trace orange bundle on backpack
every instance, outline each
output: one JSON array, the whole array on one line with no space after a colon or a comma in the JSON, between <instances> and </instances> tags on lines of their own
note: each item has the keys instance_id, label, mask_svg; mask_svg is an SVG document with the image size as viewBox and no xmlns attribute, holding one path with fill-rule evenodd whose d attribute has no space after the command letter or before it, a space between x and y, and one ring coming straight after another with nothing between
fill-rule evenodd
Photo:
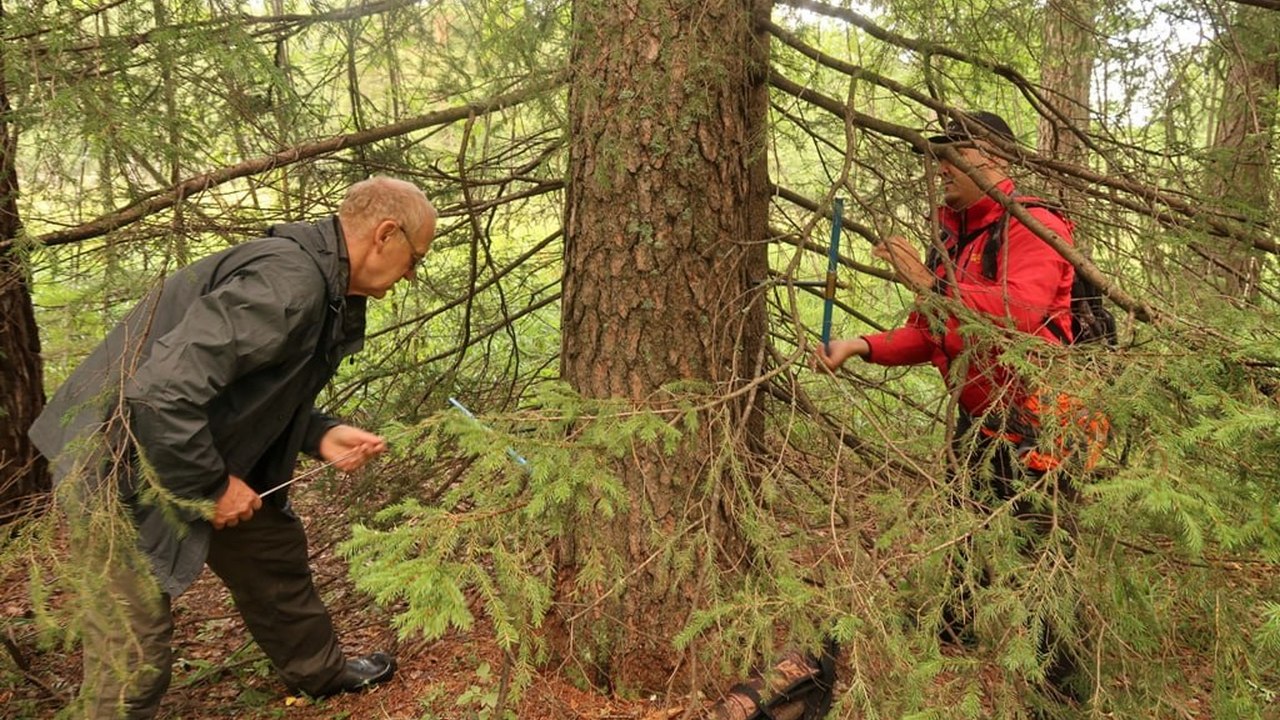
<instances>
[{"instance_id":1,"label":"orange bundle on backpack","mask_svg":"<svg viewBox=\"0 0 1280 720\"><path fill-rule=\"evenodd\" d=\"M1065 392L1059 392L1054 402L1042 402L1040 393L1031 393L1019 404L1015 413L1020 422L1007 422L998 430L984 424L981 430L988 437L1001 437L1016 447L1018 456L1025 466L1035 471L1044 472L1057 469L1071 457L1078 456L1082 469L1089 470L1097 465L1109 441L1112 426L1105 414L1086 407L1083 401ZM1041 447L1040 439L1045 426L1057 428L1051 438L1051 448Z\"/></svg>"}]
</instances>

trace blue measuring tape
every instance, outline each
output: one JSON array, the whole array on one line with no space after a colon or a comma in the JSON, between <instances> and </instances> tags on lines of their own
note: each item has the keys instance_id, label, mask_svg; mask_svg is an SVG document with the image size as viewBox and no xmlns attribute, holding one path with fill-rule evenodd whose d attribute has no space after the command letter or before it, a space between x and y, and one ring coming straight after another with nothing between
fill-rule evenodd
<instances>
[{"instance_id":1,"label":"blue measuring tape","mask_svg":"<svg viewBox=\"0 0 1280 720\"><path fill-rule=\"evenodd\" d=\"M478 420L475 415L455 398L449 396L448 401L463 413L470 419L482 428L490 432L494 432ZM506 449L507 454L518 464L528 470L532 468L526 459L509 446Z\"/></svg>"}]
</instances>

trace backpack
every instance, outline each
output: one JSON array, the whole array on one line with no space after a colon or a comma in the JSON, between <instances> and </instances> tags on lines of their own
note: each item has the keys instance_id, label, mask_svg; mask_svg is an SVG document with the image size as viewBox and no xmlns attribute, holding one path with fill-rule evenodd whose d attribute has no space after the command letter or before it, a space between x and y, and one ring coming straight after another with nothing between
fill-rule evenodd
<instances>
[{"instance_id":1,"label":"backpack","mask_svg":"<svg viewBox=\"0 0 1280 720\"><path fill-rule=\"evenodd\" d=\"M1115 346L1117 339L1115 318L1104 305L1102 292L1096 285L1077 271L1071 289L1070 311L1072 334L1069 339L1062 327L1045 316L1045 322L1049 330L1063 345L1076 345L1101 343L1108 347ZM982 274L989 280L996 280L999 253L1007 238L1009 213L1005 212L988 227L989 237L983 250L982 263ZM1065 216L1060 208L1035 198L1016 196L1012 198L1027 208L1045 208L1063 220Z\"/></svg>"},{"instance_id":2,"label":"backpack","mask_svg":"<svg viewBox=\"0 0 1280 720\"><path fill-rule=\"evenodd\" d=\"M839 649L834 639L827 637L819 655L792 650L785 653L773 667L768 677L759 673L749 681L733 686L728 694L712 709L711 716L717 720L778 720L782 718L795 718L799 720L821 720L827 716L833 701L836 678L836 659Z\"/></svg>"},{"instance_id":3,"label":"backpack","mask_svg":"<svg viewBox=\"0 0 1280 720\"><path fill-rule=\"evenodd\" d=\"M1072 337L1069 343L1060 326L1054 322L1048 325L1051 332L1064 344L1102 343L1109 348L1117 344L1116 322L1114 317L1104 305L1101 291L1097 286L1077 272L1073 281L1070 306L1072 329Z\"/></svg>"}]
</instances>

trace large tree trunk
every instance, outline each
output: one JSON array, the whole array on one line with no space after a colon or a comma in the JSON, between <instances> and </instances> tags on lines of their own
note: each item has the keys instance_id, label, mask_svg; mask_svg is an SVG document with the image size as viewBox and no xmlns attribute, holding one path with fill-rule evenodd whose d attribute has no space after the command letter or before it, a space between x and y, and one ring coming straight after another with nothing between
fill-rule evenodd
<instances>
[{"instance_id":1,"label":"large tree trunk","mask_svg":"<svg viewBox=\"0 0 1280 720\"><path fill-rule=\"evenodd\" d=\"M757 0L577 0L570 100L571 143L562 310L562 376L588 398L622 398L639 409L663 409L664 387L676 381L699 381L719 396L744 388L759 373L766 319L758 285L766 277L767 179L762 129L768 102L764 76L767 40L753 31L752 12L769 12ZM732 533L712 501L720 481L706 470L728 427L739 441L734 447L751 448L762 432L763 420L750 389L710 414L674 458L637 442L634 454L616 468L629 492L630 504L622 517L578 528L573 540L560 549L559 598L565 607L592 606L561 629L577 644L561 647L604 684L665 690L678 659L671 640L687 619L696 594L691 573L678 571L661 543L675 541L692 514L709 519L699 530L728 538ZM626 579L621 589L578 581L586 548L612 550Z\"/></svg>"},{"instance_id":2,"label":"large tree trunk","mask_svg":"<svg viewBox=\"0 0 1280 720\"><path fill-rule=\"evenodd\" d=\"M1096 0L1050 0L1045 12L1043 50L1041 61L1041 84L1048 98L1059 112L1061 117L1040 117L1037 149L1040 154L1080 165L1086 165L1089 151L1077 133L1087 133L1090 128L1089 107L1092 69L1096 50L1095 30L1097 7ZM1077 210L1078 198L1060 183L1056 190L1060 202L1069 210Z\"/></svg>"},{"instance_id":3,"label":"large tree trunk","mask_svg":"<svg viewBox=\"0 0 1280 720\"><path fill-rule=\"evenodd\" d=\"M1219 40L1226 55L1227 73L1206 175L1205 194L1212 202L1257 222L1273 221L1270 211L1273 176L1271 165L1278 92L1280 88L1280 12L1254 7L1238 6L1230 30ZM1225 244L1215 241L1201 248L1215 262L1210 274L1223 278L1223 291L1229 298L1252 298L1257 293L1262 259L1258 251L1240 244Z\"/></svg>"},{"instance_id":4,"label":"large tree trunk","mask_svg":"<svg viewBox=\"0 0 1280 720\"><path fill-rule=\"evenodd\" d=\"M25 265L13 250L0 250L0 523L8 522L30 505L31 501L50 487L46 464L27 438L26 431L44 406L43 380L39 341ZM0 47L0 241L16 237L20 226L17 206L18 184L16 170L17 129L7 121L10 111L6 85L4 48ZM0 20L5 15L0 4Z\"/></svg>"}]
</instances>

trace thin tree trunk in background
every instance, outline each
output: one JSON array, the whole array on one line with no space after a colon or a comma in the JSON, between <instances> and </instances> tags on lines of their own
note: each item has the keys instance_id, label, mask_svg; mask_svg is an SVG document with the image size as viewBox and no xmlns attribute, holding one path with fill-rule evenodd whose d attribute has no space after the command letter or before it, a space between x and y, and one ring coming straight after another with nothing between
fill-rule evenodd
<instances>
[{"instance_id":1,"label":"thin tree trunk in background","mask_svg":"<svg viewBox=\"0 0 1280 720\"><path fill-rule=\"evenodd\" d=\"M178 88L174 76L174 50L171 42L160 40L156 45L158 51L157 58L160 66L161 80L164 96L165 122L167 126L167 148L169 169L167 181L170 186L178 184L182 178L181 147L182 139L181 127L176 99ZM175 237L181 237L184 230L184 203L180 200L174 204L170 225ZM153 0L153 9L157 27L167 26L170 22L169 13L164 0ZM185 262L191 258L180 258Z\"/></svg>"},{"instance_id":2,"label":"thin tree trunk in background","mask_svg":"<svg viewBox=\"0 0 1280 720\"><path fill-rule=\"evenodd\" d=\"M27 438L26 432L45 404L39 339L25 265L15 249L0 250L0 523L8 522L30 506L50 485L46 463ZM10 110L6 84L4 47L0 47L0 240L15 238L21 227L17 206L18 184L16 165L17 129L7 121ZM4 19L4 8L0 3L0 20Z\"/></svg>"},{"instance_id":3,"label":"thin tree trunk in background","mask_svg":"<svg viewBox=\"0 0 1280 720\"><path fill-rule=\"evenodd\" d=\"M570 185L567 196L561 367L563 377L586 398L620 398L641 409L663 409L663 388L676 381L697 381L719 396L742 388L756 376L765 336L764 306L756 287L765 276L768 197L763 134L767 98L762 60L767 49L752 27L753 0L642 0L636 3L577 0L574 7L573 77L570 94ZM577 528L572 541L559 548L560 651L592 671L594 681L610 686L665 690L679 661L671 639L684 626L697 593L692 573L676 571L663 548L695 514L707 522L702 531L727 538L731 533L713 499L719 481L707 478L707 458L723 449L724 428L705 422L674 457L642 444L615 468L627 488L631 505L618 517ZM724 411L740 445L750 447L764 429L754 394L745 391ZM587 552L605 548L622 562L606 584L578 582ZM626 577L620 589L611 582Z\"/></svg>"},{"instance_id":4,"label":"thin tree trunk in background","mask_svg":"<svg viewBox=\"0 0 1280 720\"><path fill-rule=\"evenodd\" d=\"M1085 165L1088 160L1088 149L1076 133L1088 133L1090 126L1090 105L1091 77L1096 51L1096 30L1097 0L1050 0L1046 8L1044 25L1043 52L1041 59L1041 84L1048 97L1064 118L1040 117L1037 150L1041 154L1078 165ZM1079 198L1060 182L1055 189L1059 202L1070 211L1078 210Z\"/></svg>"},{"instance_id":5,"label":"thin tree trunk in background","mask_svg":"<svg viewBox=\"0 0 1280 720\"><path fill-rule=\"evenodd\" d=\"M1218 205L1258 222L1274 221L1271 214L1273 139L1277 110L1277 94L1280 90L1280 12L1243 6L1237 8L1230 28L1219 41L1226 56L1226 79L1206 171L1204 190L1211 205ZM1253 298L1257 293L1263 255L1239 244L1215 244L1201 249L1217 262L1208 272L1223 278L1223 292L1231 298Z\"/></svg>"},{"instance_id":6,"label":"thin tree trunk in background","mask_svg":"<svg viewBox=\"0 0 1280 720\"><path fill-rule=\"evenodd\" d=\"M284 148L292 144L294 134L291 127L290 117L293 113L292 73L290 51L287 37L282 36L275 41L274 64L280 75L279 86L272 85L268 92L268 100L276 125L275 129L277 134L274 150ZM293 195L291 191L292 168L286 165L281 167L277 172L279 187L282 191L278 193L282 213L286 218L293 215ZM284 0L272 0L272 8L276 15L283 15L286 10ZM299 183L298 192L304 195L306 191L305 183Z\"/></svg>"}]
</instances>

